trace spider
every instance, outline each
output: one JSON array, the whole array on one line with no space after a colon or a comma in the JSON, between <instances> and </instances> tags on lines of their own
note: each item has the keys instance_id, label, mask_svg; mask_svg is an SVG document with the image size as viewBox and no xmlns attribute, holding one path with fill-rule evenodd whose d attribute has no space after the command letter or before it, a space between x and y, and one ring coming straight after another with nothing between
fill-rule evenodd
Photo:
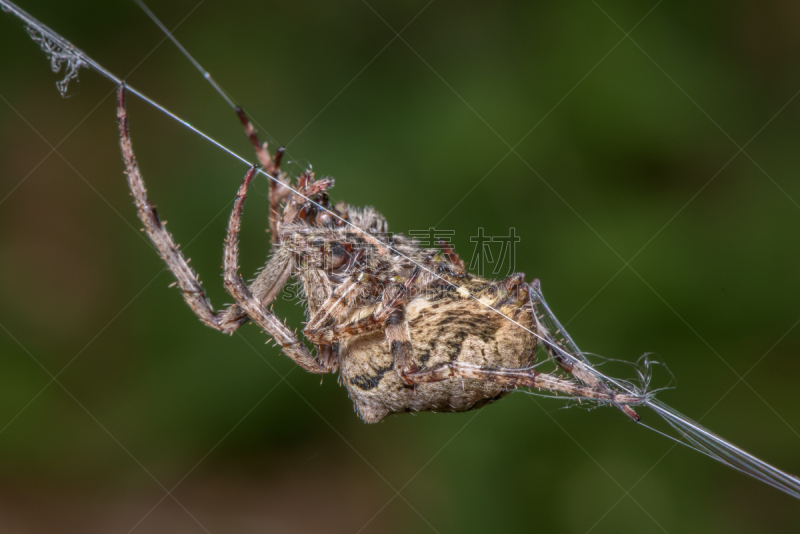
<instances>
[{"instance_id":1,"label":"spider","mask_svg":"<svg viewBox=\"0 0 800 534\"><path fill-rule=\"evenodd\" d=\"M238 231L248 187L257 171L254 165L246 174L235 199L224 246L224 287L236 302L223 311L214 311L195 272L189 266L171 235L167 232L147 194L132 147L125 104L125 85L118 91L118 120L127 179L145 230L176 279L186 302L204 324L229 335L250 320L270 335L290 359L310 373L339 373L360 417L367 423L378 422L389 414L412 411L457 412L479 408L500 399L519 386L540 389L614 405L638 422L631 405L644 403L639 395L616 392L590 372L590 367L578 359L564 359L552 339L539 318L536 302L541 302L538 281L527 283L523 272L497 282L469 274L457 253L447 243L440 243L440 249L422 248L418 242L401 234L389 234L386 219L371 207L358 208L341 203L332 206L326 191L334 185L331 178L317 180L311 171L302 172L293 185L280 168L282 148L272 156L241 108L237 112L263 171L271 177L269 193L269 223L273 254L249 286L238 273ZM270 310L270 305L289 279L300 280L308 318L302 334L314 347L314 353ZM540 372L534 362L537 349L542 345L563 372L573 375Z\"/></svg>"}]
</instances>

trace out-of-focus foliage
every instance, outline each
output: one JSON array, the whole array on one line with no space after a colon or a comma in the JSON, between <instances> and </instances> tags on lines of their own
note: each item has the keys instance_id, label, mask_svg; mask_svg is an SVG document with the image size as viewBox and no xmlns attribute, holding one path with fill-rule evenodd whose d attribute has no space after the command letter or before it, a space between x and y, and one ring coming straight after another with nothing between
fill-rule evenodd
<instances>
[{"instance_id":1,"label":"out-of-focus foliage","mask_svg":"<svg viewBox=\"0 0 800 534\"><path fill-rule=\"evenodd\" d=\"M653 2L410 2L257 2L205 0L178 28L175 35L258 122L265 137L285 144L298 169L312 163L317 173L336 177L335 199L377 206L397 232L433 227L455 231L454 245L469 258L479 226L489 235L505 235L512 226L521 238L513 267L541 280L550 304L584 350L630 361L651 350L677 375L678 388L659 397L765 460L800 473L799 332L800 238L800 98L800 10L792 2L662 2L650 12ZM0 516L4 532L128 532L176 484L175 497L194 517L168 497L134 531L217 532L361 532L797 532L800 514L793 500L707 459L636 426L615 410L559 410L559 402L517 394L478 412L394 417L371 427L359 422L335 376L320 378L295 369L251 324L229 338L202 326L189 312L142 233L126 188L117 144L113 85L87 70L65 100L58 95L47 62L16 20L4 14L0 19ZM116 74L240 154L253 158L234 115L169 42L132 2L21 2L22 6ZM129 107L133 139L152 198L201 276L216 306L229 301L219 279L225 219L245 166L133 97ZM265 182L260 182L247 206L243 235L243 273L253 272L267 256ZM196 6L194 0L149 3L171 28ZM275 308L299 328L302 308L282 301Z\"/></svg>"}]
</instances>

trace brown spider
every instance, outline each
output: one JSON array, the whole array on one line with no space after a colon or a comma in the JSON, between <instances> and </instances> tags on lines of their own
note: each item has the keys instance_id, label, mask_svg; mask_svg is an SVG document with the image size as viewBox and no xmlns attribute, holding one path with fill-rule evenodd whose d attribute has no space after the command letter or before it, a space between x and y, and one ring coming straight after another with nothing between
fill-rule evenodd
<instances>
[{"instance_id":1,"label":"brown spider","mask_svg":"<svg viewBox=\"0 0 800 534\"><path fill-rule=\"evenodd\" d=\"M125 87L119 87L118 114L122 148L128 182L146 231L175 277L187 303L204 324L229 334L250 319L267 332L294 362L312 373L338 372L354 402L357 413L367 423L377 422L391 413L414 411L467 411L494 402L519 386L537 388L615 405L637 421L638 417L629 405L643 404L642 396L614 391L583 360L565 357L540 321L542 310L535 305L539 294L538 282L527 284L523 272L496 282L471 275L453 249L442 243L442 250L421 248L417 242L401 234L389 234L386 219L371 207L358 208L341 203L331 207L326 191L334 184L332 179L315 180L313 173L305 171L293 187L280 169L282 150L272 157L243 112L237 110L262 168L270 177L270 229L273 246L271 258L248 287L238 272L238 233L245 196L257 168L248 170L234 204L224 248L224 286L236 302L225 310L215 313L199 281L159 219L154 205L149 201L129 137L125 103ZM308 319L302 335L315 346L315 354L272 312L269 306L291 277L301 281ZM542 346L562 370L572 374L572 378L539 371L533 361L541 340L549 340Z\"/></svg>"}]
</instances>

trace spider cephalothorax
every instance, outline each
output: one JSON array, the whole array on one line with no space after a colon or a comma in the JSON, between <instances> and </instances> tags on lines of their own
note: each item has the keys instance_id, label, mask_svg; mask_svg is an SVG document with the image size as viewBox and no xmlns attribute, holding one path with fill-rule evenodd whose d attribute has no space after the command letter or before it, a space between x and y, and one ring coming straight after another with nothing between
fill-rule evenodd
<instances>
[{"instance_id":1,"label":"spider cephalothorax","mask_svg":"<svg viewBox=\"0 0 800 534\"><path fill-rule=\"evenodd\" d=\"M246 175L235 202L224 250L224 284L236 303L220 313L213 310L198 279L163 226L148 198L130 142L123 91L120 87L118 110L122 148L128 179L144 227L174 275L187 303L206 325L229 334L250 319L271 335L287 356L311 373L339 372L362 420L375 423L390 413L413 411L467 411L497 400L518 386L534 387L615 404L635 419L635 413L627 405L641 402L640 397L616 393L581 368L579 363L554 360L574 378L541 372L533 362L542 330L532 296L539 286L526 283L524 274L520 273L498 282L468 274L455 251L444 243L440 249L422 248L413 238L389 233L386 219L371 207L358 208L342 204L331 206L327 194L333 179L316 180L312 171L304 172L293 185L280 169L281 149L273 159L242 111L238 112L264 172L270 176L270 228L273 247L271 258L248 287L238 272L238 230L247 190L257 168L253 167ZM268 307L289 279L301 281L308 320L302 334L315 347L314 355Z\"/></svg>"}]
</instances>

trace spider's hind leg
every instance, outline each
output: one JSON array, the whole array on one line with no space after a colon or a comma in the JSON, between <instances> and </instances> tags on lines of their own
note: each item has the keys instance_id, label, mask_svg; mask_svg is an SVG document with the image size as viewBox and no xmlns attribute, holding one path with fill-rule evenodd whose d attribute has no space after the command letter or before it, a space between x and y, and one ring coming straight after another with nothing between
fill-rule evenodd
<instances>
[{"instance_id":1,"label":"spider's hind leg","mask_svg":"<svg viewBox=\"0 0 800 534\"><path fill-rule=\"evenodd\" d=\"M541 292L539 280L535 280L527 286L528 290L530 311L534 317L536 334L542 347L550 359L554 361L561 370L569 374L581 384L596 391L609 395L616 394L605 378L593 368L590 362L586 359L547 305ZM633 420L638 422L640 418L629 404L642 404L643 400L636 403L614 403L617 407ZM627 395L633 397L638 395Z\"/></svg>"},{"instance_id":2,"label":"spider's hind leg","mask_svg":"<svg viewBox=\"0 0 800 534\"><path fill-rule=\"evenodd\" d=\"M508 388L528 387L557 392L562 392L576 397L615 405L619 407L634 420L638 421L638 417L629 406L644 403L645 399L638 396L613 392L605 388L595 388L531 369L487 368L468 363L457 361L453 361L420 371L405 374L404 377L408 382L416 384L436 382L452 378L475 379L494 382Z\"/></svg>"}]
</instances>

